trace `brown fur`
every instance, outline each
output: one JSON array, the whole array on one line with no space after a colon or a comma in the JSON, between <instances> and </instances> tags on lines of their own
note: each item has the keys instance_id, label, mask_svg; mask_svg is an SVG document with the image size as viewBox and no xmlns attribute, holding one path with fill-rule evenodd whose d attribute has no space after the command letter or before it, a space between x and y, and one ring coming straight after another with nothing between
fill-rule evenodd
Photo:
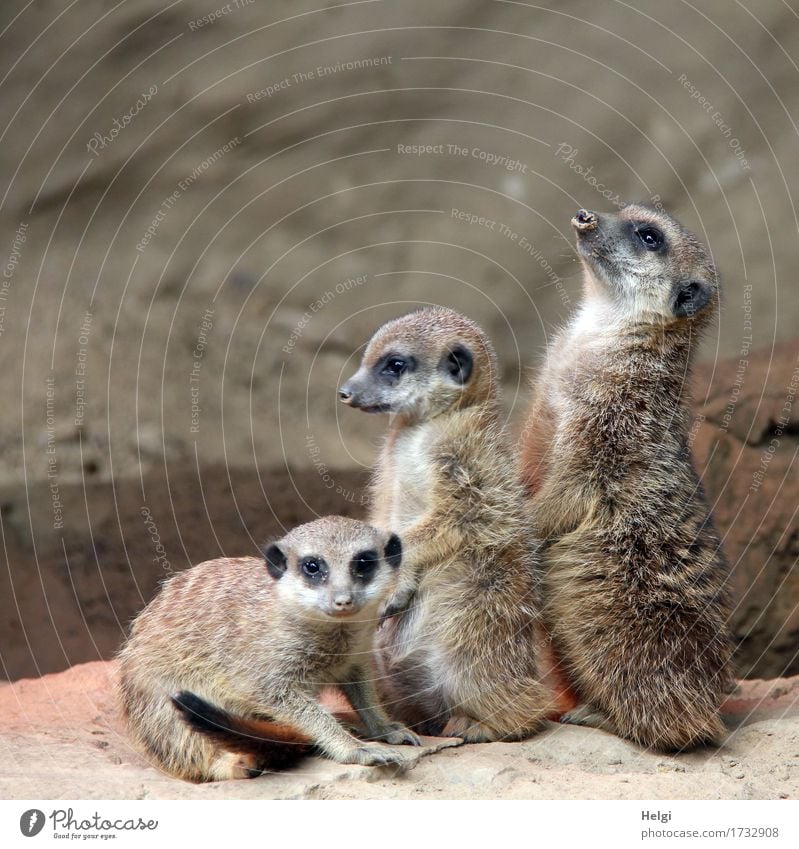
<instances>
[{"instance_id":1,"label":"brown fur","mask_svg":"<svg viewBox=\"0 0 799 849\"><path fill-rule=\"evenodd\" d=\"M392 615L377 634L386 705L395 715L432 733L459 736L473 742L523 738L537 731L550 708L545 688L540 683L534 655L535 629L539 617L536 574L537 546L525 520L523 492L515 478L514 466L497 405L495 354L484 332L469 320L447 309L427 308L390 322L377 332L366 349L360 370L342 389L342 398L354 406L391 412L389 432L373 479L371 520L377 527L394 529L402 536L405 553L398 592L388 610ZM392 386L380 376L382 364L393 353L416 363ZM458 377L450 356L460 346L471 354L469 378Z\"/></svg>"},{"instance_id":2,"label":"brown fur","mask_svg":"<svg viewBox=\"0 0 799 849\"><path fill-rule=\"evenodd\" d=\"M339 684L359 714L370 737L392 743L419 743L415 736L388 718L376 698L371 653L379 609L396 585L397 548L390 549L387 535L361 522L332 516L298 527L266 551L268 557L283 556L276 568L255 557L225 558L205 562L173 577L137 618L130 637L120 653L120 697L132 737L162 770L193 782L250 777L262 771L288 766L313 748L327 756L345 763L378 764L402 762L399 752L353 738L314 698L323 684ZM354 578L350 562L362 550L376 551L380 562L369 581ZM313 583L302 573L302 559L321 555L330 569L324 582ZM344 615L336 608L348 598L352 609Z\"/></svg>"},{"instance_id":3,"label":"brown fur","mask_svg":"<svg viewBox=\"0 0 799 849\"><path fill-rule=\"evenodd\" d=\"M691 463L688 441L689 416L686 390L692 353L717 301L717 275L703 246L674 220L649 208L629 206L616 215L578 214L574 221L585 270L585 298L578 316L554 339L538 380L524 436L522 475L530 496L535 528L545 541L543 564L544 617L553 648L574 689L588 706L565 718L606 727L645 746L671 750L717 740L723 731L718 709L731 678L725 563L701 488ZM666 239L663 250L647 251L635 230L656 226ZM678 305L688 291L697 311L681 315Z\"/></svg>"}]
</instances>

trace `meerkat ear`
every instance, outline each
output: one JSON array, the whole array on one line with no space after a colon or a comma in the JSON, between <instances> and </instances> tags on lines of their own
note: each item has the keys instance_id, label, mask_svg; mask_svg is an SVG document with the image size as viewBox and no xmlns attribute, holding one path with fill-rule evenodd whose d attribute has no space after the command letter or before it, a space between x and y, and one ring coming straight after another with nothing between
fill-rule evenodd
<instances>
[{"instance_id":1,"label":"meerkat ear","mask_svg":"<svg viewBox=\"0 0 799 849\"><path fill-rule=\"evenodd\" d=\"M457 344L449 351L444 360L444 367L447 372L454 380L462 385L468 381L471 375L473 368L473 356L469 350L461 344Z\"/></svg>"},{"instance_id":2,"label":"meerkat ear","mask_svg":"<svg viewBox=\"0 0 799 849\"><path fill-rule=\"evenodd\" d=\"M384 551L384 555L387 562L392 568L398 568L402 559L402 545L400 539L396 534L392 533L387 540Z\"/></svg>"},{"instance_id":3,"label":"meerkat ear","mask_svg":"<svg viewBox=\"0 0 799 849\"><path fill-rule=\"evenodd\" d=\"M262 551L266 564L267 570L274 579L279 579L285 574L287 567L287 557L277 544L274 543L264 547Z\"/></svg>"},{"instance_id":4,"label":"meerkat ear","mask_svg":"<svg viewBox=\"0 0 799 849\"><path fill-rule=\"evenodd\" d=\"M675 317L691 317L705 308L710 302L712 295L712 289L705 281L691 280L676 283L673 288L671 298L671 307Z\"/></svg>"}]
</instances>

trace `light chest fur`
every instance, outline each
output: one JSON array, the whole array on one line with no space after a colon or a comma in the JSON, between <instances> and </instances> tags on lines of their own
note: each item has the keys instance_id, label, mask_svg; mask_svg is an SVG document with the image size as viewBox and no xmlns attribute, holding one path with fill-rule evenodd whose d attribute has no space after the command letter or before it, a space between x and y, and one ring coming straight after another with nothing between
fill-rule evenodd
<instances>
[{"instance_id":1,"label":"light chest fur","mask_svg":"<svg viewBox=\"0 0 799 849\"><path fill-rule=\"evenodd\" d=\"M392 434L386 445L383 460L383 467L386 473L378 485L387 487L384 515L380 518L384 523L384 529L391 529L400 535L430 508L430 481L432 477L431 447L435 440L434 430L430 423L423 423Z\"/></svg>"}]
</instances>

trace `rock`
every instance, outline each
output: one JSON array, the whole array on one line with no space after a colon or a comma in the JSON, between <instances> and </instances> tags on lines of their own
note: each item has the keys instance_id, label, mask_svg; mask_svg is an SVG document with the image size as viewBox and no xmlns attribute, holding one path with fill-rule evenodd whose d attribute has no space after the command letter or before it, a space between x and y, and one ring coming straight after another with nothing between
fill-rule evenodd
<instances>
[{"instance_id":1,"label":"rock","mask_svg":"<svg viewBox=\"0 0 799 849\"><path fill-rule=\"evenodd\" d=\"M799 441L799 338L780 345L752 353L745 349L740 357L700 367L696 375L694 396L698 416L691 435L694 457L708 495L731 569L735 606L732 623L736 640L738 673L744 677L775 677L799 673L799 571L796 566L799 549L799 478L796 459Z\"/></svg>"},{"instance_id":2,"label":"rock","mask_svg":"<svg viewBox=\"0 0 799 849\"><path fill-rule=\"evenodd\" d=\"M114 662L92 662L41 678L0 684L0 715L4 716L0 739L6 762L0 782L0 796L7 799L63 798L104 799L142 798L155 799L406 799L429 798L458 799L497 798L532 799L632 799L797 798L799 794L799 701L799 678L770 682L741 682L736 700L753 708L718 750L710 748L674 756L650 752L596 729L551 724L538 736L522 742L453 747L458 741L429 739L414 768L400 775L385 769L341 765L314 757L291 771L250 780L196 785L173 779L154 769L130 746L122 726L112 690L116 669Z\"/></svg>"}]
</instances>

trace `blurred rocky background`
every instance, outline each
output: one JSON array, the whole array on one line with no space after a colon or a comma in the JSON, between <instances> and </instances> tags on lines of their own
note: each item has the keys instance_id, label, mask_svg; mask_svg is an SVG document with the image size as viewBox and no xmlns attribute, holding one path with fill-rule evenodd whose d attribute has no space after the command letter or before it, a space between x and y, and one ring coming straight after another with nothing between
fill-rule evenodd
<instances>
[{"instance_id":1,"label":"blurred rocky background","mask_svg":"<svg viewBox=\"0 0 799 849\"><path fill-rule=\"evenodd\" d=\"M335 387L355 366L361 346L379 323L425 302L452 305L485 325L499 350L510 426L519 427L529 381L550 335L579 302L579 273L568 222L577 206L607 210L631 200L661 204L709 243L724 278L723 314L699 351L693 448L724 539L736 594L735 624L740 675L768 677L799 672L799 481L797 477L799 360L796 282L799 15L781 0L746 5L717 0L682 3L564 0L547 4L481 0L315 2L279 0L83 0L70 4L5 0L0 11L0 394L5 435L0 445L0 599L0 673L10 678L35 675L113 654L130 620L167 574L221 553L242 554L283 527L325 511L364 513L362 488L385 423L336 406Z\"/></svg>"}]
</instances>

